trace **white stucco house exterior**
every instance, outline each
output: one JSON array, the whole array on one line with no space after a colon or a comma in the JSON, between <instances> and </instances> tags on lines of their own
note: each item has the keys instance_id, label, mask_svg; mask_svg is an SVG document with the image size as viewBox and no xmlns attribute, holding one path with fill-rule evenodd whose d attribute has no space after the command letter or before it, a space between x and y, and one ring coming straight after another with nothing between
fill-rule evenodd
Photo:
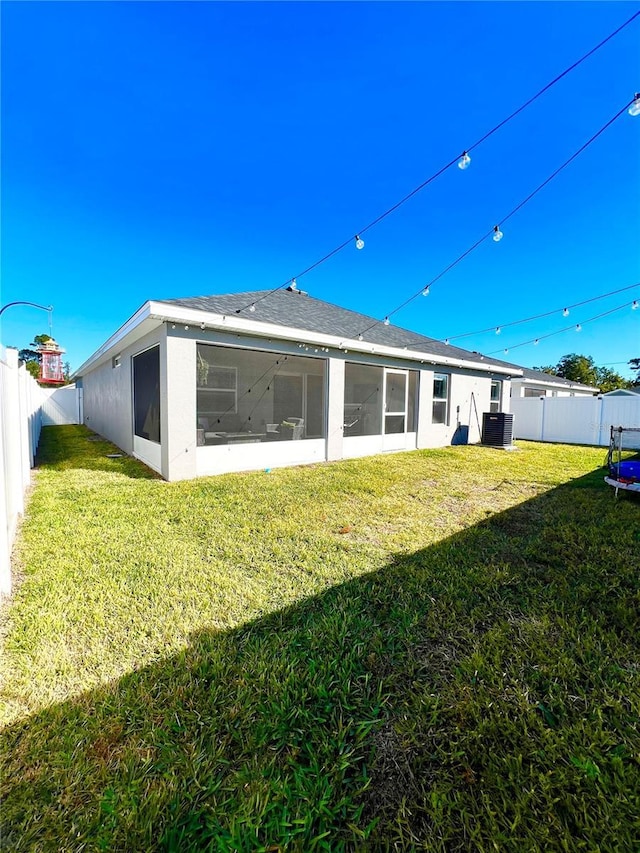
<instances>
[{"instance_id":1,"label":"white stucco house exterior","mask_svg":"<svg viewBox=\"0 0 640 853\"><path fill-rule=\"evenodd\" d=\"M296 289L148 301L81 366L74 376L83 393L83 423L171 481L221 473L358 457L377 453L480 442L483 412L509 412L510 382L523 377L523 369L451 346L312 297Z\"/></svg>"},{"instance_id":2,"label":"white stucco house exterior","mask_svg":"<svg viewBox=\"0 0 640 853\"><path fill-rule=\"evenodd\" d=\"M516 398L523 397L559 397L592 396L600 392L598 388L575 382L540 371L527 368L520 368L522 375L514 378L511 384L511 396Z\"/></svg>"}]
</instances>

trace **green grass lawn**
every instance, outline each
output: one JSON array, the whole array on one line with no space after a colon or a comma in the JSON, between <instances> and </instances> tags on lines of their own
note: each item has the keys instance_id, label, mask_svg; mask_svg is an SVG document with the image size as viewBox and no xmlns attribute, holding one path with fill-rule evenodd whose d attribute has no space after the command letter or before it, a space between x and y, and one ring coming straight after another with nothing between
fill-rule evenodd
<instances>
[{"instance_id":1,"label":"green grass lawn","mask_svg":"<svg viewBox=\"0 0 640 853\"><path fill-rule=\"evenodd\" d=\"M469 446L166 484L134 460L105 458L114 448L78 426L44 429L37 474L15 559L23 578L7 610L3 660L2 849L21 851L406 851L640 851L640 502L626 495L617 500L602 479L603 449L524 443L513 453Z\"/></svg>"}]
</instances>

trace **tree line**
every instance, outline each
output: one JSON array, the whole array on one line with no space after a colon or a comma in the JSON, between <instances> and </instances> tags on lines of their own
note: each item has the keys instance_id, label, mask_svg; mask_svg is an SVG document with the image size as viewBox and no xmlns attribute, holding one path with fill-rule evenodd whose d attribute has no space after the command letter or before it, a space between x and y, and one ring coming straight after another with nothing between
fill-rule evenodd
<instances>
[{"instance_id":1,"label":"tree line","mask_svg":"<svg viewBox=\"0 0 640 853\"><path fill-rule=\"evenodd\" d=\"M556 365L539 366L532 368L564 379L598 388L601 393L619 389L628 389L640 385L640 358L633 358L629 360L628 365L630 370L635 372L635 377L629 381L618 373L605 366L596 366L593 357L572 353L562 357Z\"/></svg>"}]
</instances>

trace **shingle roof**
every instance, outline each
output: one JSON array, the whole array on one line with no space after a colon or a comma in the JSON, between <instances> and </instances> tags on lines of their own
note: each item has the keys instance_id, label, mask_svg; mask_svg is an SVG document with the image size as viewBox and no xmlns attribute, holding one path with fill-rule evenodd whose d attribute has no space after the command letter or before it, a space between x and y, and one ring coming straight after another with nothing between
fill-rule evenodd
<instances>
[{"instance_id":1,"label":"shingle roof","mask_svg":"<svg viewBox=\"0 0 640 853\"><path fill-rule=\"evenodd\" d=\"M494 365L502 365L520 370L517 366L456 347L391 324L387 326L372 317L311 297L303 291L283 290L272 292L258 291L153 301L219 314L234 315L238 309L246 309L248 305L255 303L255 312L242 311L242 316L247 319L323 334L329 334L355 341L362 332L366 341L377 345L408 349L465 361L478 362L481 358ZM373 328L363 331L373 324ZM268 294L268 298L261 298Z\"/></svg>"},{"instance_id":2,"label":"shingle roof","mask_svg":"<svg viewBox=\"0 0 640 853\"><path fill-rule=\"evenodd\" d=\"M562 387L589 390L593 391L596 386L590 386L561 377L546 373L542 371L522 367L523 379L528 379L540 382L548 382Z\"/></svg>"}]
</instances>

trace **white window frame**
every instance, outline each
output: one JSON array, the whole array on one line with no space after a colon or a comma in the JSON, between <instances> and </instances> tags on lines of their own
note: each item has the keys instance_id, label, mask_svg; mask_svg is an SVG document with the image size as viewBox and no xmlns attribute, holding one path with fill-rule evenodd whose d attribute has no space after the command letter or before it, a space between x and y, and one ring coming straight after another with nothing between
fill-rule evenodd
<instances>
[{"instance_id":1,"label":"white window frame","mask_svg":"<svg viewBox=\"0 0 640 853\"><path fill-rule=\"evenodd\" d=\"M432 421L432 424L436 425L449 426L450 404L449 405L451 389L451 374L449 373L434 372L433 379ZM440 422L434 420L433 404L445 402L445 416L444 421ZM444 379L446 384L445 397L435 397L435 385L437 379Z\"/></svg>"},{"instance_id":2,"label":"white window frame","mask_svg":"<svg viewBox=\"0 0 640 853\"><path fill-rule=\"evenodd\" d=\"M212 385L197 385L197 391L201 393L211 392L233 396L233 408L228 407L223 410L216 410L208 407L207 412L211 414L237 414L237 373L238 369L236 366L216 365L210 365L210 371L224 372L233 374L233 386L219 387Z\"/></svg>"},{"instance_id":3,"label":"white window frame","mask_svg":"<svg viewBox=\"0 0 640 853\"><path fill-rule=\"evenodd\" d=\"M502 380L491 380L490 402L489 411L492 413L499 413L502 408L503 384ZM493 399L492 393L494 386L498 388L498 394L497 399Z\"/></svg>"}]
</instances>

